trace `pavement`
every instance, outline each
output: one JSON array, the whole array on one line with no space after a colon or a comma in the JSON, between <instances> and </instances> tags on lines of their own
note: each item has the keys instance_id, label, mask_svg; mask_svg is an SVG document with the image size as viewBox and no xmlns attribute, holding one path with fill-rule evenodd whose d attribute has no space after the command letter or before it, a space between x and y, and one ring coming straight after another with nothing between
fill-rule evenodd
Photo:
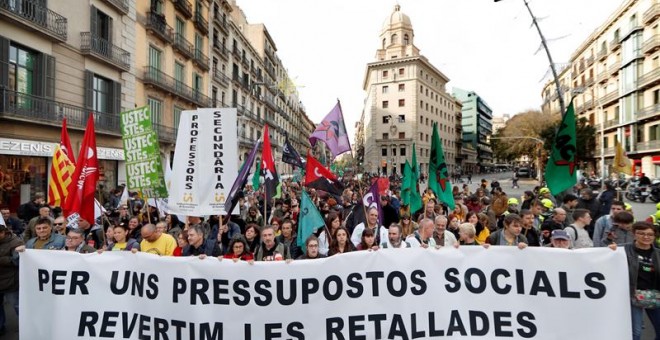
<instances>
[{"instance_id":1,"label":"pavement","mask_svg":"<svg viewBox=\"0 0 660 340\"><path fill-rule=\"evenodd\" d=\"M521 197L524 191L531 190L538 185L538 180L522 178L518 182L519 188L512 188L511 185L512 172L504 172L502 173L496 173L480 175L474 175L472 179L472 184L468 184L472 192L480 185L481 178L485 178L490 184L493 180L497 180L501 185L505 193L510 197ZM0 336L0 340L18 340L18 320L12 309L8 305L4 305L5 312L7 317L7 332L5 336ZM632 202L624 199L624 202L630 203L633 208L633 212L636 220L643 220L648 216L656 211L655 207L655 203L648 201L646 203ZM642 340L650 340L654 339L654 332L650 322L645 313L645 328L642 336ZM22 312L23 315L29 315L29 311ZM463 182L453 184L462 186Z\"/></svg>"}]
</instances>

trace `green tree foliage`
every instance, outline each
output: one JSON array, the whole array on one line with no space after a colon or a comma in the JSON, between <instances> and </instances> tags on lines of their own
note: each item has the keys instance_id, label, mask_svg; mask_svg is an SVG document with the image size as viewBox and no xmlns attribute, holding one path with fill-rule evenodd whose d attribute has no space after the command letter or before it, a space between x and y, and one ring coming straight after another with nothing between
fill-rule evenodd
<instances>
[{"instance_id":1,"label":"green tree foliage","mask_svg":"<svg viewBox=\"0 0 660 340\"><path fill-rule=\"evenodd\" d=\"M532 160L537 158L538 152L538 142L532 139L518 138L519 137L527 137L540 138L542 132L550 126L555 127L560 118L559 115L548 116L543 114L537 110L530 110L514 115L507 123L505 127L494 134L491 144L494 154L497 158L509 161L525 156ZM496 139L503 137L505 139Z\"/></svg>"},{"instance_id":2,"label":"green tree foliage","mask_svg":"<svg viewBox=\"0 0 660 340\"><path fill-rule=\"evenodd\" d=\"M594 154L596 146L594 137L597 131L594 127L588 124L588 120L583 117L576 120L576 143L577 149L576 162L589 162L593 161ZM551 150L553 139L561 121L557 120L553 124L546 127L540 134L540 138L544 140L544 147L546 154L549 154Z\"/></svg>"}]
</instances>

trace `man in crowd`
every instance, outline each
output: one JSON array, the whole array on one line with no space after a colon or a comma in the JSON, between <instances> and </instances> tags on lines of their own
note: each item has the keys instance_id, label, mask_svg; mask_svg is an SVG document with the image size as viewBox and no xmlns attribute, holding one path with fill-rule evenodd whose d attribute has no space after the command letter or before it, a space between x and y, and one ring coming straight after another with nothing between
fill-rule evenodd
<instances>
[{"instance_id":1,"label":"man in crowd","mask_svg":"<svg viewBox=\"0 0 660 340\"><path fill-rule=\"evenodd\" d=\"M589 210L583 209L576 209L573 213L573 223L564 229L571 237L571 248L573 249L586 248L593 247L593 243L586 228L591 223L592 219Z\"/></svg>"},{"instance_id":2,"label":"man in crowd","mask_svg":"<svg viewBox=\"0 0 660 340\"><path fill-rule=\"evenodd\" d=\"M550 244L551 238L551 232L555 230L559 230L564 228L563 223L566 218L566 214L567 214L565 210L561 208L555 208L553 212L552 216L544 221L541 227L542 240L542 244Z\"/></svg>"},{"instance_id":3,"label":"man in crowd","mask_svg":"<svg viewBox=\"0 0 660 340\"><path fill-rule=\"evenodd\" d=\"M601 216L594 224L593 238L594 247L604 247L608 245L602 240L607 238L607 234L612 228L613 221L612 218L617 214L625 210L623 201L613 201L610 208L610 214Z\"/></svg>"},{"instance_id":4,"label":"man in crowd","mask_svg":"<svg viewBox=\"0 0 660 340\"><path fill-rule=\"evenodd\" d=\"M29 240L35 236L35 226L37 221L41 218L48 218L52 220L50 206L43 206L38 209L38 216L34 217L30 219L26 228L23 235L23 240Z\"/></svg>"},{"instance_id":5,"label":"man in crowd","mask_svg":"<svg viewBox=\"0 0 660 340\"><path fill-rule=\"evenodd\" d=\"M26 245L17 247L16 251L20 252L26 249L60 250L65 248L65 236L58 234L52 233L52 219L43 216L42 218L38 219L35 226L35 230L36 236L26 241Z\"/></svg>"},{"instance_id":6,"label":"man in crowd","mask_svg":"<svg viewBox=\"0 0 660 340\"><path fill-rule=\"evenodd\" d=\"M261 243L254 252L254 257L255 261L268 261L291 260L291 255L289 249L285 244L278 242L275 238L274 230L272 226L266 226L261 233Z\"/></svg>"},{"instance_id":7,"label":"man in crowd","mask_svg":"<svg viewBox=\"0 0 660 340\"><path fill-rule=\"evenodd\" d=\"M84 241L85 243L98 250L103 248L105 239L105 235L102 226L98 225L91 225L88 221L81 217L78 217L78 227L83 231Z\"/></svg>"},{"instance_id":8,"label":"man in crowd","mask_svg":"<svg viewBox=\"0 0 660 340\"><path fill-rule=\"evenodd\" d=\"M601 237L601 244L608 245L613 243L620 244L634 243L634 233L632 230L632 226L634 222L634 218L632 214L626 211L623 211L616 214L612 217L612 224L611 228L605 230Z\"/></svg>"},{"instance_id":9,"label":"man in crowd","mask_svg":"<svg viewBox=\"0 0 660 340\"><path fill-rule=\"evenodd\" d=\"M5 222L6 227L15 235L19 236L23 234L24 230L24 226L23 221L15 217L11 216L10 209L6 207L2 207L4 208L0 208L0 212Z\"/></svg>"},{"instance_id":10,"label":"man in crowd","mask_svg":"<svg viewBox=\"0 0 660 340\"><path fill-rule=\"evenodd\" d=\"M573 213L578 204L578 200L577 196L574 195L569 193L570 194L567 194L563 197L562 202L561 208L565 210L567 214L563 224L565 228L566 227L573 223Z\"/></svg>"},{"instance_id":11,"label":"man in crowd","mask_svg":"<svg viewBox=\"0 0 660 340\"><path fill-rule=\"evenodd\" d=\"M540 246L540 239L539 232L534 226L534 214L530 210L522 209L520 214L522 221L522 229L521 234L527 238L528 244L529 246L533 246L537 247Z\"/></svg>"},{"instance_id":12,"label":"man in crowd","mask_svg":"<svg viewBox=\"0 0 660 340\"><path fill-rule=\"evenodd\" d=\"M84 242L84 231L78 227L77 229L73 229L69 230L66 236L65 245L65 251L72 251L80 253L92 253L97 250Z\"/></svg>"},{"instance_id":13,"label":"man in crowd","mask_svg":"<svg viewBox=\"0 0 660 340\"><path fill-rule=\"evenodd\" d=\"M399 223L399 215L397 209L392 206L390 200L392 199L386 195L381 195L381 210L383 214L382 219L384 228L388 228L393 223Z\"/></svg>"},{"instance_id":14,"label":"man in crowd","mask_svg":"<svg viewBox=\"0 0 660 340\"><path fill-rule=\"evenodd\" d=\"M565 230L558 229L552 231L550 239L551 239L551 243L550 243L549 247L566 249L570 249L570 237Z\"/></svg>"},{"instance_id":15,"label":"man in crowd","mask_svg":"<svg viewBox=\"0 0 660 340\"><path fill-rule=\"evenodd\" d=\"M18 318L18 312L19 304L18 302L19 288L18 255L15 248L23 246L23 241L9 230L6 225L0 223L0 308L0 333L0 337L6 333L6 318L4 304L5 302L12 307Z\"/></svg>"},{"instance_id":16,"label":"man in crowd","mask_svg":"<svg viewBox=\"0 0 660 340\"><path fill-rule=\"evenodd\" d=\"M410 247L410 243L403 241L402 236L402 229L401 225L397 223L390 224L388 231L388 240L380 245L383 248L406 248Z\"/></svg>"},{"instance_id":17,"label":"man in crowd","mask_svg":"<svg viewBox=\"0 0 660 340\"><path fill-rule=\"evenodd\" d=\"M204 236L204 231L200 225L193 225L188 230L188 245L183 248L182 255L185 256L198 256L202 255L216 257L222 255L222 250L218 242L214 239L206 239Z\"/></svg>"},{"instance_id":18,"label":"man in crowd","mask_svg":"<svg viewBox=\"0 0 660 340\"><path fill-rule=\"evenodd\" d=\"M186 227L197 225L201 226L203 231L204 231L204 237L208 237L210 233L211 229L211 227L208 222L204 221L203 217L195 216L188 216L187 222L186 223Z\"/></svg>"},{"instance_id":19,"label":"man in crowd","mask_svg":"<svg viewBox=\"0 0 660 340\"><path fill-rule=\"evenodd\" d=\"M428 218L425 218L420 221L419 225L419 229L412 234L406 238L406 242L410 244L411 247L435 248L436 243L433 237L434 227L435 229L434 221Z\"/></svg>"},{"instance_id":20,"label":"man in crowd","mask_svg":"<svg viewBox=\"0 0 660 340\"><path fill-rule=\"evenodd\" d=\"M141 251L153 254L165 256L172 256L174 250L177 246L177 242L171 235L164 233L159 233L157 230L155 225L151 224L146 224L141 229L142 240L140 246ZM136 253L137 250L133 249Z\"/></svg>"},{"instance_id":21,"label":"man in crowd","mask_svg":"<svg viewBox=\"0 0 660 340\"><path fill-rule=\"evenodd\" d=\"M45 195L41 192L36 192L31 201L23 204L19 207L18 212L18 217L23 220L27 224L33 218L39 216L39 208L45 205L46 201L45 200Z\"/></svg>"},{"instance_id":22,"label":"man in crowd","mask_svg":"<svg viewBox=\"0 0 660 340\"><path fill-rule=\"evenodd\" d=\"M67 233L67 223L66 219L62 216L56 217L53 223L53 232L62 235L66 235Z\"/></svg>"},{"instance_id":23,"label":"man in crowd","mask_svg":"<svg viewBox=\"0 0 660 340\"><path fill-rule=\"evenodd\" d=\"M447 217L440 215L435 218L435 228L433 232L433 238L435 241L436 245L441 246L453 247L457 244L457 240L455 236L452 232L446 230L448 222Z\"/></svg>"}]
</instances>

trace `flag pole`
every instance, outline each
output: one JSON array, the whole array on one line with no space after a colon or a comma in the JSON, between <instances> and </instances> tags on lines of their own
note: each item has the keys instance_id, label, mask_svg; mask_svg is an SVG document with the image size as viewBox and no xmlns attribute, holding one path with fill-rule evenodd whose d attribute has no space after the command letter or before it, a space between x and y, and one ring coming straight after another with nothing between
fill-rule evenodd
<instances>
[{"instance_id":1,"label":"flag pole","mask_svg":"<svg viewBox=\"0 0 660 340\"><path fill-rule=\"evenodd\" d=\"M141 196L144 198L145 202L145 207L143 208L146 208L148 218L148 222L151 223L151 219L150 214L149 204L148 200L149 198L144 195L141 190Z\"/></svg>"}]
</instances>

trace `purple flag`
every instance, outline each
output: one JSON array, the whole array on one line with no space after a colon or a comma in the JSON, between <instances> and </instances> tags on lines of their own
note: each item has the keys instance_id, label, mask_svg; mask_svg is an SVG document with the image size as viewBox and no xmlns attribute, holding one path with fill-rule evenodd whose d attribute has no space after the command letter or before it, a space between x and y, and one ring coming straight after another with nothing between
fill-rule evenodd
<instances>
[{"instance_id":1,"label":"purple flag","mask_svg":"<svg viewBox=\"0 0 660 340\"><path fill-rule=\"evenodd\" d=\"M374 181L369 190L363 197L362 200L363 205L365 208L365 228L367 225L368 217L368 213L371 208L375 207L378 212L378 227L375 231L376 240L376 244L381 244L380 235L380 226L382 226L383 220L383 214L381 206L379 190L378 185L378 180Z\"/></svg>"},{"instance_id":2,"label":"purple flag","mask_svg":"<svg viewBox=\"0 0 660 340\"><path fill-rule=\"evenodd\" d=\"M345 125L339 100L336 105L332 110L316 128L309 138L311 145L315 146L318 139L327 145L334 157L351 150L349 139Z\"/></svg>"},{"instance_id":3,"label":"purple flag","mask_svg":"<svg viewBox=\"0 0 660 340\"><path fill-rule=\"evenodd\" d=\"M257 152L261 144L261 140L258 140L254 146L247 159L239 172L238 176L233 184L225 204L225 211L228 213L226 214L230 216L232 211L238 202L238 192L243 190L246 184L249 172L255 160Z\"/></svg>"}]
</instances>

